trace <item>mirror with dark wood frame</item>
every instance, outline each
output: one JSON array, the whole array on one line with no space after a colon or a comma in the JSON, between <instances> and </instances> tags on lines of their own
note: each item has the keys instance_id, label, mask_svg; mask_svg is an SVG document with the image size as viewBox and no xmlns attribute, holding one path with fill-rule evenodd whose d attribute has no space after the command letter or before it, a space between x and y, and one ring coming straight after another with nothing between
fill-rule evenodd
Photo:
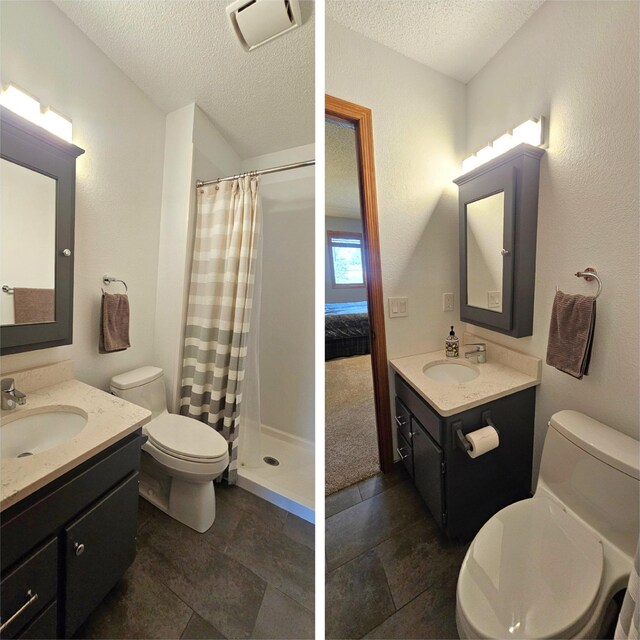
<instances>
[{"instance_id":1,"label":"mirror with dark wood frame","mask_svg":"<svg viewBox=\"0 0 640 640\"><path fill-rule=\"evenodd\" d=\"M532 335L533 321L539 171L540 159L545 149L521 144L506 153L454 180L459 187L460 281L461 321L516 337Z\"/></svg>"},{"instance_id":2,"label":"mirror with dark wood frame","mask_svg":"<svg viewBox=\"0 0 640 640\"><path fill-rule=\"evenodd\" d=\"M0 108L0 225L2 229L0 272L0 351L2 355L68 344L72 343L74 226L76 158L85 151L4 108Z\"/></svg>"}]
</instances>

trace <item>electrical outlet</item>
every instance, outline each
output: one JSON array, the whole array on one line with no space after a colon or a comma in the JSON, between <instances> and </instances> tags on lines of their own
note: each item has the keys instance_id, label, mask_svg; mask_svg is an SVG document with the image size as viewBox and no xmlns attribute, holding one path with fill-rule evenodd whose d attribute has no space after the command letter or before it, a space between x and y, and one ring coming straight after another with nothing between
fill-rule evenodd
<instances>
[{"instance_id":1,"label":"electrical outlet","mask_svg":"<svg viewBox=\"0 0 640 640\"><path fill-rule=\"evenodd\" d=\"M388 300L389 318L399 317L404 317L408 316L408 297L390 297Z\"/></svg>"},{"instance_id":2,"label":"electrical outlet","mask_svg":"<svg viewBox=\"0 0 640 640\"><path fill-rule=\"evenodd\" d=\"M443 311L454 311L454 293L443 293Z\"/></svg>"},{"instance_id":3,"label":"electrical outlet","mask_svg":"<svg viewBox=\"0 0 640 640\"><path fill-rule=\"evenodd\" d=\"M501 307L501 291L488 291L488 308L497 308Z\"/></svg>"}]
</instances>

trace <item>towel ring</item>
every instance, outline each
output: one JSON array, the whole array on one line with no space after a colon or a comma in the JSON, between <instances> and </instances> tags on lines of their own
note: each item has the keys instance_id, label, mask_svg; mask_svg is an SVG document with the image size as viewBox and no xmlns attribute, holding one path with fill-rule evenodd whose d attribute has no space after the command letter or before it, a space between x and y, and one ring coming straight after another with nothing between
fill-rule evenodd
<instances>
[{"instance_id":1,"label":"towel ring","mask_svg":"<svg viewBox=\"0 0 640 640\"><path fill-rule=\"evenodd\" d=\"M105 275L104 275L102 279L104 285L108 285L115 282L119 282L123 284L125 288L125 294L128 293L128 287L125 281L116 278L111 276ZM102 293L104 294L105 293L104 288L102 288Z\"/></svg>"},{"instance_id":2,"label":"towel ring","mask_svg":"<svg viewBox=\"0 0 640 640\"><path fill-rule=\"evenodd\" d=\"M588 281L592 281L594 278L598 283L598 289L594 299L597 299L601 293L602 289L602 283L600 278L597 274L597 271L593 268L589 267L582 271L576 272L574 275L577 277L581 277ZM559 290L557 284L556 286L556 292L560 291Z\"/></svg>"}]
</instances>

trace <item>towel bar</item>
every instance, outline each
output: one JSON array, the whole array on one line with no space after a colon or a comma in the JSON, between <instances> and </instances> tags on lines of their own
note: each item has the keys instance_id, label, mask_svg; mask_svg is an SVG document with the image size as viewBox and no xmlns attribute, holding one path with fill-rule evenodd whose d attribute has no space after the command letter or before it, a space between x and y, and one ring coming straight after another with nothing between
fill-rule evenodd
<instances>
[{"instance_id":1,"label":"towel bar","mask_svg":"<svg viewBox=\"0 0 640 640\"><path fill-rule=\"evenodd\" d=\"M108 285L115 282L119 282L123 284L125 288L125 294L128 293L128 287L125 281L116 278L108 275L104 275L102 279L104 285ZM104 289L102 289L102 292L105 293Z\"/></svg>"},{"instance_id":2,"label":"towel bar","mask_svg":"<svg viewBox=\"0 0 640 640\"><path fill-rule=\"evenodd\" d=\"M594 300L598 298L602 290L602 283L600 278L597 274L597 272L594 268L588 267L583 271L579 271L574 274L576 277L581 277L588 281L597 280L598 284L598 290L594 298ZM558 292L558 287L556 284L556 292Z\"/></svg>"},{"instance_id":3,"label":"towel bar","mask_svg":"<svg viewBox=\"0 0 640 640\"><path fill-rule=\"evenodd\" d=\"M5 293L9 294L13 294L15 289L7 285L3 285L2 287L2 291Z\"/></svg>"}]
</instances>

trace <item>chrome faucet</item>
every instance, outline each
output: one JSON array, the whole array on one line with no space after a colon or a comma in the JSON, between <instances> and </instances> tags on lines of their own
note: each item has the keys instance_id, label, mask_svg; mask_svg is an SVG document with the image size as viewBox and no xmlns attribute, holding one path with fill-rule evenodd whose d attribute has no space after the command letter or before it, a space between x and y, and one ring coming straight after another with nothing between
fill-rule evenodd
<instances>
[{"instance_id":1,"label":"chrome faucet","mask_svg":"<svg viewBox=\"0 0 640 640\"><path fill-rule=\"evenodd\" d=\"M465 358L471 358L475 356L477 357L477 363L481 364L486 362L486 343L469 343L468 346L473 346L477 347L473 350L465 352Z\"/></svg>"},{"instance_id":2,"label":"chrome faucet","mask_svg":"<svg viewBox=\"0 0 640 640\"><path fill-rule=\"evenodd\" d=\"M12 378L6 378L1 380L0 384L1 386L1 410L12 410L18 405L24 405L26 402L26 395L15 388L14 379Z\"/></svg>"}]
</instances>

